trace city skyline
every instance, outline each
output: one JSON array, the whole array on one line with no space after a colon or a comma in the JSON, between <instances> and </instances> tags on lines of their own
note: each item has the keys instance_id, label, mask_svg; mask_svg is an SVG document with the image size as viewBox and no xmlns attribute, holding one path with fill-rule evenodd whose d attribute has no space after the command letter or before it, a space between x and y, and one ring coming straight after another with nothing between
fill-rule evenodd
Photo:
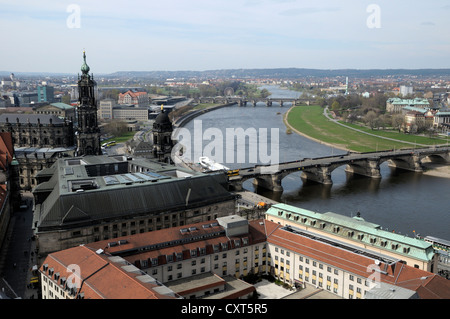
<instances>
[{"instance_id":1,"label":"city skyline","mask_svg":"<svg viewBox=\"0 0 450 319\"><path fill-rule=\"evenodd\" d=\"M94 73L105 74L121 71L168 71L189 70L198 71L222 69L281 68L352 69L395 69L448 68L449 42L445 36L450 30L450 24L447 18L450 8L445 0L437 0L430 3L399 1L337 1L324 0L306 4L300 1L290 0L202 1L188 2L176 0L167 2L111 1L107 3L82 1L65 2L24 0L8 3L1 0L0 28L7 31L3 39L10 49L0 51L0 70L15 72L77 73L82 62L82 52L86 49L87 61Z\"/></svg>"}]
</instances>

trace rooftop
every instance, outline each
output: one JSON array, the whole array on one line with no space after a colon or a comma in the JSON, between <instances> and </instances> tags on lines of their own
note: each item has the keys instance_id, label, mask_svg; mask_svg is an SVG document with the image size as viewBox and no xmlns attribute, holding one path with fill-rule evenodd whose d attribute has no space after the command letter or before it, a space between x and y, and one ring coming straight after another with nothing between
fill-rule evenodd
<instances>
[{"instance_id":1,"label":"rooftop","mask_svg":"<svg viewBox=\"0 0 450 319\"><path fill-rule=\"evenodd\" d=\"M284 204L276 204L267 210L266 217L272 216L284 219L294 225L296 224L314 228L335 235L347 238L351 235L354 239L358 239L368 247L372 247L377 248L382 247L386 250L392 250L401 255L402 254L429 262L434 257L434 251L431 244L421 239L410 237L385 230L379 225L365 221L362 217L350 217L330 212L324 213L318 213Z\"/></svg>"},{"instance_id":2,"label":"rooftop","mask_svg":"<svg viewBox=\"0 0 450 319\"><path fill-rule=\"evenodd\" d=\"M38 124L39 122L42 124L54 124L56 125L65 123L65 120L55 115L43 114L26 114L8 113L4 113L0 115L0 123L8 123L14 124L17 122L24 124L30 123L31 124Z\"/></svg>"},{"instance_id":3,"label":"rooftop","mask_svg":"<svg viewBox=\"0 0 450 319\"><path fill-rule=\"evenodd\" d=\"M104 156L88 156L80 158L61 158L54 163L53 174L48 180L50 170L38 174L37 179L45 175L48 181L42 183L35 187L34 194L44 196L41 201L36 202L35 220L40 231L50 227L69 227L73 225L87 223L108 218L117 218L184 209L188 207L198 207L215 202L234 200L235 196L223 187L223 176L193 172L189 170L170 165L141 158L134 159L123 156Z\"/></svg>"},{"instance_id":4,"label":"rooftop","mask_svg":"<svg viewBox=\"0 0 450 319\"><path fill-rule=\"evenodd\" d=\"M249 228L247 233L234 236L227 236L225 227L219 225L220 217L215 221L211 221L175 227L132 235L119 237L112 240L105 240L86 244L93 249L102 249L110 254L122 256L132 264L139 264L140 260L157 259L159 265L167 263L167 256L179 255L180 260L189 259L200 254L199 248L204 248L204 255L213 254L215 245L218 249L232 249L238 245L240 246L251 245L260 242L264 242L266 239L263 220L249 221Z\"/></svg>"},{"instance_id":5,"label":"rooftop","mask_svg":"<svg viewBox=\"0 0 450 319\"><path fill-rule=\"evenodd\" d=\"M179 297L173 291L163 285L147 274L141 271L121 258L109 256L98 251L94 251L84 246L79 246L49 254L38 271L53 279L57 286L65 290L75 298L90 299L174 299ZM66 279L70 276L74 276L79 282L72 283ZM72 273L67 270L75 265L77 266Z\"/></svg>"},{"instance_id":6,"label":"rooftop","mask_svg":"<svg viewBox=\"0 0 450 319\"><path fill-rule=\"evenodd\" d=\"M395 104L399 104L406 105L404 104L411 105L429 105L429 103L427 99L418 98L412 99L411 99L392 98L391 98L387 100L388 103Z\"/></svg>"}]
</instances>

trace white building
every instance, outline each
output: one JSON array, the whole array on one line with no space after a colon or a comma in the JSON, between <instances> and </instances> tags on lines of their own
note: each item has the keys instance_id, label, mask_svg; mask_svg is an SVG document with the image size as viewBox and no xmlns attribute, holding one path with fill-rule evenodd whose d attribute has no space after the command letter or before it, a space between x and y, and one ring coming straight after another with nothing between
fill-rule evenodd
<instances>
[{"instance_id":1,"label":"white building","mask_svg":"<svg viewBox=\"0 0 450 319\"><path fill-rule=\"evenodd\" d=\"M400 86L400 93L403 97L404 96L410 95L414 93L413 87L405 86Z\"/></svg>"}]
</instances>

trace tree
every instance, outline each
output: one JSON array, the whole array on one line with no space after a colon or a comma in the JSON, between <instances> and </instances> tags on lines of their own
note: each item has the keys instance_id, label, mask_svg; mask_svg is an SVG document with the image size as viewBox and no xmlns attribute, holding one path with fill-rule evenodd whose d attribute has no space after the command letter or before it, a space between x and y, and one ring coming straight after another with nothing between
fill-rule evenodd
<instances>
[{"instance_id":1,"label":"tree","mask_svg":"<svg viewBox=\"0 0 450 319\"><path fill-rule=\"evenodd\" d=\"M404 116L400 114L396 114L392 116L392 126L400 132L402 127L404 123Z\"/></svg>"},{"instance_id":2,"label":"tree","mask_svg":"<svg viewBox=\"0 0 450 319\"><path fill-rule=\"evenodd\" d=\"M379 122L378 120L377 122L378 117L376 113L374 111L370 111L365 115L364 120L369 126L372 130L376 127Z\"/></svg>"},{"instance_id":3,"label":"tree","mask_svg":"<svg viewBox=\"0 0 450 319\"><path fill-rule=\"evenodd\" d=\"M391 124L391 119L390 115L386 114L382 114L384 115L380 115L379 120L380 118L380 126L384 129Z\"/></svg>"},{"instance_id":4,"label":"tree","mask_svg":"<svg viewBox=\"0 0 450 319\"><path fill-rule=\"evenodd\" d=\"M127 131L127 124L124 122L120 120L113 120L107 124L104 128L104 132L111 135L115 136L119 136L123 134Z\"/></svg>"},{"instance_id":5,"label":"tree","mask_svg":"<svg viewBox=\"0 0 450 319\"><path fill-rule=\"evenodd\" d=\"M340 108L340 104L339 102L335 100L332 104L331 107L332 110L335 111L339 110Z\"/></svg>"},{"instance_id":6,"label":"tree","mask_svg":"<svg viewBox=\"0 0 450 319\"><path fill-rule=\"evenodd\" d=\"M260 91L261 98L266 98L272 94L265 88Z\"/></svg>"},{"instance_id":7,"label":"tree","mask_svg":"<svg viewBox=\"0 0 450 319\"><path fill-rule=\"evenodd\" d=\"M63 102L61 103L70 104L71 100L71 98L69 94L65 94L67 95L63 95L61 101Z\"/></svg>"},{"instance_id":8,"label":"tree","mask_svg":"<svg viewBox=\"0 0 450 319\"><path fill-rule=\"evenodd\" d=\"M352 123L356 121L357 119L357 115L355 113L351 112L352 113L349 113L346 120L348 121L346 122Z\"/></svg>"}]
</instances>

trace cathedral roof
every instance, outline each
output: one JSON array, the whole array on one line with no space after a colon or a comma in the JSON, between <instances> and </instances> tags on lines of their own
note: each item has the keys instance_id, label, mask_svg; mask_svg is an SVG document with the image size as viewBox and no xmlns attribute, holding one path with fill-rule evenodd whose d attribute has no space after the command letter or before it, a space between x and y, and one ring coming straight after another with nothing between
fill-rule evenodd
<instances>
[{"instance_id":1,"label":"cathedral roof","mask_svg":"<svg viewBox=\"0 0 450 319\"><path fill-rule=\"evenodd\" d=\"M171 122L168 116L168 113L164 112L164 110L161 110L161 113L156 117L155 122L155 123L160 124L171 124Z\"/></svg>"}]
</instances>

